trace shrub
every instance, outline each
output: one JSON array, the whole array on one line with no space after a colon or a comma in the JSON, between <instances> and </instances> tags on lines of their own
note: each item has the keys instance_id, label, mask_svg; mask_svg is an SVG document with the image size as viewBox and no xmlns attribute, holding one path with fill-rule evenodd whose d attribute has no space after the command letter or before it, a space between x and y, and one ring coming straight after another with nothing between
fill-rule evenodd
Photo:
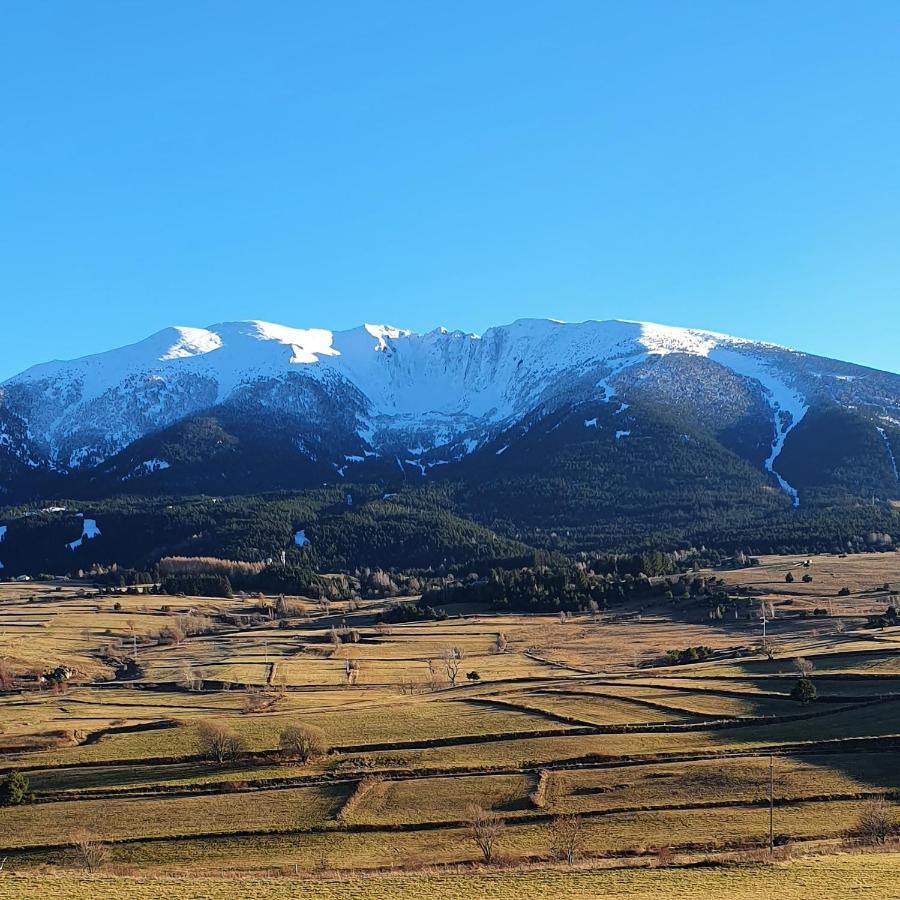
<instances>
[{"instance_id":1,"label":"shrub","mask_svg":"<svg viewBox=\"0 0 900 900\"><path fill-rule=\"evenodd\" d=\"M790 693L791 699L805 704L810 702L815 699L817 694L815 686L811 680L805 677L801 677L798 681Z\"/></svg>"},{"instance_id":2,"label":"shrub","mask_svg":"<svg viewBox=\"0 0 900 900\"><path fill-rule=\"evenodd\" d=\"M681 650L668 650L666 653L666 661L671 664L689 664L703 661L710 657L713 653L712 647L702 646L691 647Z\"/></svg>"},{"instance_id":3,"label":"shrub","mask_svg":"<svg viewBox=\"0 0 900 900\"><path fill-rule=\"evenodd\" d=\"M870 844L884 844L892 832L896 830L896 826L889 813L888 805L884 799L880 797L871 800L866 803L856 823L848 832L848 837Z\"/></svg>"},{"instance_id":4,"label":"shrub","mask_svg":"<svg viewBox=\"0 0 900 900\"><path fill-rule=\"evenodd\" d=\"M164 626L160 631L158 637L159 644L172 644L176 645L182 643L185 638L185 634L179 622L177 620Z\"/></svg>"},{"instance_id":5,"label":"shrub","mask_svg":"<svg viewBox=\"0 0 900 900\"><path fill-rule=\"evenodd\" d=\"M108 857L108 848L101 842L90 831L82 830L73 835L71 844L79 860L87 871L92 874L102 867Z\"/></svg>"}]
</instances>

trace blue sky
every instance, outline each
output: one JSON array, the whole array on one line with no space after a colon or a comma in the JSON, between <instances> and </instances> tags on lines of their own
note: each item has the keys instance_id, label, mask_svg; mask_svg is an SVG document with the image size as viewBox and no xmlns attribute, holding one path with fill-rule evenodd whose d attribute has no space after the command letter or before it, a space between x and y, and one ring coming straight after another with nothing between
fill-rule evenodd
<instances>
[{"instance_id":1,"label":"blue sky","mask_svg":"<svg viewBox=\"0 0 900 900\"><path fill-rule=\"evenodd\" d=\"M337 329L372 320L425 330L439 324L476 331L521 317L642 319L726 331L900 371L900 5L895 2L500 2L240 2L5 0L0 31L0 379L45 359L80 355L138 339L169 324L204 325L247 317Z\"/></svg>"}]
</instances>

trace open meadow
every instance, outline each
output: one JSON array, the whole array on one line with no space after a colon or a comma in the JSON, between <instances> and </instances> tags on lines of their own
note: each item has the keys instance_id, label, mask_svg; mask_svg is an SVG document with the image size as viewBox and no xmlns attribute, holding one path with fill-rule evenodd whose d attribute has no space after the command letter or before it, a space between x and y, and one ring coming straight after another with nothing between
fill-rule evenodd
<instances>
[{"instance_id":1,"label":"open meadow","mask_svg":"<svg viewBox=\"0 0 900 900\"><path fill-rule=\"evenodd\" d=\"M325 604L289 597L289 614L276 616L274 597L204 598L99 590L81 582L0 583L0 771L25 776L31 801L0 809L0 897L292 897L291 878L307 878L304 897L525 896L650 898L676 872L680 891L702 897L844 897L890 897L897 859L888 853L832 855L874 800L900 819L900 627L881 618L900 587L900 553L812 557L763 557L758 566L701 573L721 578L746 614L713 618L699 603L635 602L591 614L529 615L447 604L445 619L387 624L378 617L393 600ZM578 865L570 871L527 868L559 854L558 832L574 816L578 824ZM756 862L740 866L676 868L726 853L755 855ZM473 838L474 808L488 818L494 831L491 859ZM769 866L759 855L769 842L770 790L774 842L795 854ZM316 738L308 754L284 740L294 726ZM800 678L812 684L812 695L797 696ZM703 647L702 659L674 653ZM226 738L219 753L209 735Z\"/></svg>"}]
</instances>

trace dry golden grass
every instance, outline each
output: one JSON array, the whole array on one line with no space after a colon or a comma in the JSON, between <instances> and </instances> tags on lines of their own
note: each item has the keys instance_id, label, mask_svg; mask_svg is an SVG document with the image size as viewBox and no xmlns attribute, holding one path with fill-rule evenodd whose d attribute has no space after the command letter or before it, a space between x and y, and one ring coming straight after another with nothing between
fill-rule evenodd
<instances>
[{"instance_id":1,"label":"dry golden grass","mask_svg":"<svg viewBox=\"0 0 900 900\"><path fill-rule=\"evenodd\" d=\"M150 874L279 871L471 863L479 853L458 824L472 802L494 810L508 822L500 850L513 862L548 855L552 829L546 817L562 812L584 814L589 851L598 855L648 852L660 846L720 848L766 840L768 750L776 751L776 830L797 839L837 838L859 815L865 796L900 791L890 741L900 734L900 701L863 705L859 699L900 692L900 631L861 628L868 610L882 610L884 582L900 581L897 554L813 558L813 584L802 584L802 558L765 558L760 568L717 573L731 584L750 584L776 602L775 661L757 653L759 623L690 621L691 610L633 605L592 617L497 615L468 608L459 618L375 628L371 609L324 611L306 602L287 628L250 624L251 602L129 595L76 597L76 585L0 585L0 652L20 672L73 664L80 675L62 691L27 690L0 695L0 768L23 767L42 802L0 811L0 857L13 850L7 868L75 864L70 852L47 849L86 825L113 843L110 864ZM212 719L236 729L255 756L217 767L195 759L199 725ZM320 727L335 751L304 765L274 754L281 729L297 721ZM481 890L477 875L466 881L378 881L389 893L372 893L371 882L347 881L349 896L393 896L394 891ZM189 609L214 618L215 633L168 645L155 642L159 629ZM818 692L844 701L803 706L785 698L796 682L793 657L809 657ZM735 658L688 666L655 666L665 650L698 644L732 650ZM98 685L93 679L113 679L104 648L125 654L132 631L138 642L137 679ZM556 890L534 873L488 882L497 897ZM345 615L363 640L335 647L330 642L331 625ZM561 877L559 890L601 890L600 874ZM710 729L702 722L727 716L774 716L770 722ZM340 820L337 813L366 774L381 775ZM834 618L788 618L788 612L823 604L827 596ZM461 653L457 688L450 688L443 656L449 647ZM83 890L112 891L164 883L96 881ZM610 890L652 890L631 873L609 883ZM27 893L54 881L0 880L0 899L11 882ZM821 747L822 741L877 738L881 743ZM545 767L546 798L538 808L531 796ZM165 882L173 897L191 896L189 882ZM357 685L345 686L348 659L358 664ZM262 891L281 891L281 882L251 882ZM213 898L227 881L196 888ZM850 586L851 597L837 599L835 584ZM507 636L506 652L494 652L499 632ZM678 890L693 870L678 871ZM782 580L789 569L798 577L792 586ZM77 898L81 881L64 883Z\"/></svg>"},{"instance_id":2,"label":"dry golden grass","mask_svg":"<svg viewBox=\"0 0 900 900\"><path fill-rule=\"evenodd\" d=\"M277 831L302 829L322 825L335 815L349 793L349 785L341 784L254 793L230 793L207 796L152 798L118 798L98 800L73 800L0 809L0 842L5 847L35 847L47 845L65 845L79 829L87 829L103 840L125 840L143 837L180 836L266 830Z\"/></svg>"},{"instance_id":3,"label":"dry golden grass","mask_svg":"<svg viewBox=\"0 0 900 900\"><path fill-rule=\"evenodd\" d=\"M533 690L497 695L497 699L502 700L537 711L542 711L561 716L568 716L583 722L601 725L619 725L631 723L681 723L698 720L698 716L682 713L673 709L669 711L659 710L621 700L596 695L585 689L582 696L577 688L569 693L550 688L541 690Z\"/></svg>"},{"instance_id":4,"label":"dry golden grass","mask_svg":"<svg viewBox=\"0 0 900 900\"><path fill-rule=\"evenodd\" d=\"M0 881L1 900L88 900L119 900L124 896L136 900L193 900L199 896L211 900L242 900L248 896L262 900L287 900L300 894L310 900L362 900L378 896L387 900L465 900L488 897L503 900L532 897L552 897L561 900L595 900L598 896L614 900L650 900L675 894L712 900L757 900L762 896L776 900L805 900L813 895L819 900L844 900L849 895L881 900L896 898L896 871L900 861L900 853L870 856L852 855L807 858L769 865L672 869L660 868L592 869L541 871L395 875L361 878L316 877L298 882L293 879L157 879L62 876L10 877Z\"/></svg>"}]
</instances>

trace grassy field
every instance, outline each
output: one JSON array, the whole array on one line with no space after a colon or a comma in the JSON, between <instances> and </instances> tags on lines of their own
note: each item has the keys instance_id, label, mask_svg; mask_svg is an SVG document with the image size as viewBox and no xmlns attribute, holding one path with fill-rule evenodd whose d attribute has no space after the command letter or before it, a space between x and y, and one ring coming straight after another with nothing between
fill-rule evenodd
<instances>
[{"instance_id":1,"label":"grassy field","mask_svg":"<svg viewBox=\"0 0 900 900\"><path fill-rule=\"evenodd\" d=\"M57 897L72 900L158 900L191 900L201 897L211 900L243 900L246 896L261 900L285 900L298 896L315 900L361 900L375 896L391 900L418 900L425 897L441 900L554 897L560 900L619 900L653 900L665 896L701 897L705 900L758 900L759 896L779 900L844 900L849 896L868 899L896 897L896 875L900 854L881 854L873 856L843 856L794 860L770 866L714 867L522 872L477 874L380 876L359 880L321 878L300 882L280 879L196 880L55 876L10 877L0 880L1 900L52 900ZM677 884L677 895L672 893L672 884Z\"/></svg>"},{"instance_id":2,"label":"grassy field","mask_svg":"<svg viewBox=\"0 0 900 900\"><path fill-rule=\"evenodd\" d=\"M23 771L35 802L0 810L0 897L293 897L292 873L330 873L302 884L303 896L656 897L679 893L707 897L844 897L887 897L895 855L816 856L764 867L599 869L624 858L653 863L659 854L716 854L766 846L770 757L773 772L774 826L780 842L821 842L834 851L872 797L885 797L890 815L899 820L900 629L870 627L866 617L883 612L900 582L900 554L833 557L765 557L759 567L716 572L734 591L772 602L776 615L767 622L773 659L760 651L761 624L753 618L711 621L701 606L630 607L566 620L449 607L446 621L383 626L374 619L381 603L354 609L298 601L297 616L278 628L258 616L255 601L99 593L79 584L0 584L0 656L16 684L0 694L0 771ZM476 864L481 856L465 823L472 804L494 812L505 826L496 841L500 855L522 872L389 875L378 871ZM527 871L550 856L557 815L582 816L584 871ZM279 734L297 722L321 729L329 750L305 763L279 752ZM210 722L232 729L242 741L241 758L216 764L202 757L199 735ZM85 828L106 850L101 876L81 877L82 859L70 843ZM717 652L702 664L672 666L664 652L700 644ZM797 657L804 657L818 698L803 705L789 696L799 677ZM172 643L159 637L180 616L204 623L201 632ZM42 683L39 676L61 665L70 671L63 685ZM336 627L355 637L335 645ZM362 867L372 874L363 882L352 877Z\"/></svg>"}]
</instances>

